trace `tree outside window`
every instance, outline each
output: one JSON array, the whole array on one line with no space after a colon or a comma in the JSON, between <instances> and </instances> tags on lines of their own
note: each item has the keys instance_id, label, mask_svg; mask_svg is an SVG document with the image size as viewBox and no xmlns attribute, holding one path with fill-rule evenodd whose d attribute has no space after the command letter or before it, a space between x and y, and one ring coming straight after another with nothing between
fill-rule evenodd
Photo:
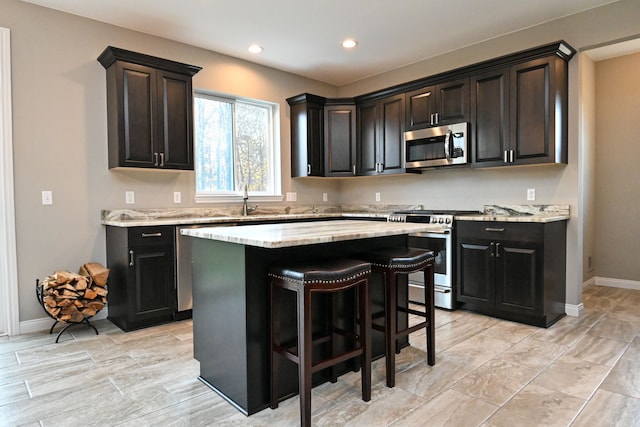
<instances>
[{"instance_id":1,"label":"tree outside window","mask_svg":"<svg viewBox=\"0 0 640 427\"><path fill-rule=\"evenodd\" d=\"M202 195L225 195L241 193L247 185L249 193L256 195L276 195L281 192L276 186L279 168L276 162L276 152L274 142L274 105L260 101L227 98L196 92L194 100L196 179L196 193Z\"/></svg>"}]
</instances>

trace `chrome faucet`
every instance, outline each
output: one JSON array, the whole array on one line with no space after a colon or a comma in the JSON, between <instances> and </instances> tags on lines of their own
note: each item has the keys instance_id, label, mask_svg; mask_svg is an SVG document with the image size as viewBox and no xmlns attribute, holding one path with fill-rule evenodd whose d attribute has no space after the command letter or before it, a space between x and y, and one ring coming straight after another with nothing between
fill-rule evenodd
<instances>
[{"instance_id":1,"label":"chrome faucet","mask_svg":"<svg viewBox=\"0 0 640 427\"><path fill-rule=\"evenodd\" d=\"M245 183L243 194L243 201L242 216L248 216L249 213L256 210L257 209L257 205L253 207L249 207L248 204L248 188L246 184Z\"/></svg>"}]
</instances>

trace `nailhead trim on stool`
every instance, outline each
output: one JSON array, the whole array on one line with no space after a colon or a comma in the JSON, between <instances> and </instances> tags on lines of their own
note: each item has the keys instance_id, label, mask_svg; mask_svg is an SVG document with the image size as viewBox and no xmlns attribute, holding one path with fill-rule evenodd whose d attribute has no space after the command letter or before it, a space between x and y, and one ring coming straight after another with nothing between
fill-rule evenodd
<instances>
[{"instance_id":1,"label":"nailhead trim on stool","mask_svg":"<svg viewBox=\"0 0 640 427\"><path fill-rule=\"evenodd\" d=\"M432 367L435 363L434 297L434 251L414 248L400 247L398 248L388 248L358 255L359 258L371 263L374 271L383 274L385 287L385 326L375 325L371 327L385 332L386 383L388 387L395 387L395 354L400 352L396 340L422 328L426 328L427 348L427 361ZM397 306L397 275L415 273L424 271L425 293L425 312ZM397 330L397 314L399 310L425 318L425 321L402 330Z\"/></svg>"},{"instance_id":2,"label":"nailhead trim on stool","mask_svg":"<svg viewBox=\"0 0 640 427\"><path fill-rule=\"evenodd\" d=\"M337 381L336 365L356 357L361 368L362 400L367 401L371 400L371 317L368 287L368 282L372 269L371 264L363 261L347 259L331 259L306 264L271 268L268 274L271 284L271 301L270 305L271 325L271 409L277 408L278 404L279 354L298 365L301 426L311 426L311 382L313 373L331 367L331 382ZM367 320L360 324L359 335L356 330L348 335L354 343L355 348L336 355L333 346L333 334L345 335L343 331L337 329L334 323L334 311L331 303L327 314L331 322L329 336L314 339L312 335L312 296L321 293L334 293L353 288L358 290L358 304L360 318ZM293 291L297 293L297 354L281 346L280 337L280 301L276 294L277 288ZM312 363L312 350L314 343L330 342L331 355L323 360Z\"/></svg>"}]
</instances>

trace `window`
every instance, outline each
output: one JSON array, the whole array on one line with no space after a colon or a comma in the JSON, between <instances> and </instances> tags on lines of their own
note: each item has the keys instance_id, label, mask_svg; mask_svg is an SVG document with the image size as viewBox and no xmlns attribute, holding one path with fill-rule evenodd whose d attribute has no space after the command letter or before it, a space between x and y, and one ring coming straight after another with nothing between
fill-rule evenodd
<instances>
[{"instance_id":1,"label":"window","mask_svg":"<svg viewBox=\"0 0 640 427\"><path fill-rule=\"evenodd\" d=\"M242 195L246 184L250 196L281 196L279 150L277 134L277 104L254 100L224 97L196 91L194 98L196 201L224 201L233 200Z\"/></svg>"}]
</instances>

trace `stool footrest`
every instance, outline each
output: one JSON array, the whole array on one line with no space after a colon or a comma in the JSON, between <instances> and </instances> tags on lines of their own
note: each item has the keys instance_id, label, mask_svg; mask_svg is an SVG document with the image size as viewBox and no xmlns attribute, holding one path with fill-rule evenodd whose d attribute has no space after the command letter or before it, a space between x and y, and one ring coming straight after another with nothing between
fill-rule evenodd
<instances>
[{"instance_id":1,"label":"stool footrest","mask_svg":"<svg viewBox=\"0 0 640 427\"><path fill-rule=\"evenodd\" d=\"M356 349L342 353L336 356L327 358L313 364L311 369L314 373L350 359L363 354L363 350L361 347Z\"/></svg>"}]
</instances>

